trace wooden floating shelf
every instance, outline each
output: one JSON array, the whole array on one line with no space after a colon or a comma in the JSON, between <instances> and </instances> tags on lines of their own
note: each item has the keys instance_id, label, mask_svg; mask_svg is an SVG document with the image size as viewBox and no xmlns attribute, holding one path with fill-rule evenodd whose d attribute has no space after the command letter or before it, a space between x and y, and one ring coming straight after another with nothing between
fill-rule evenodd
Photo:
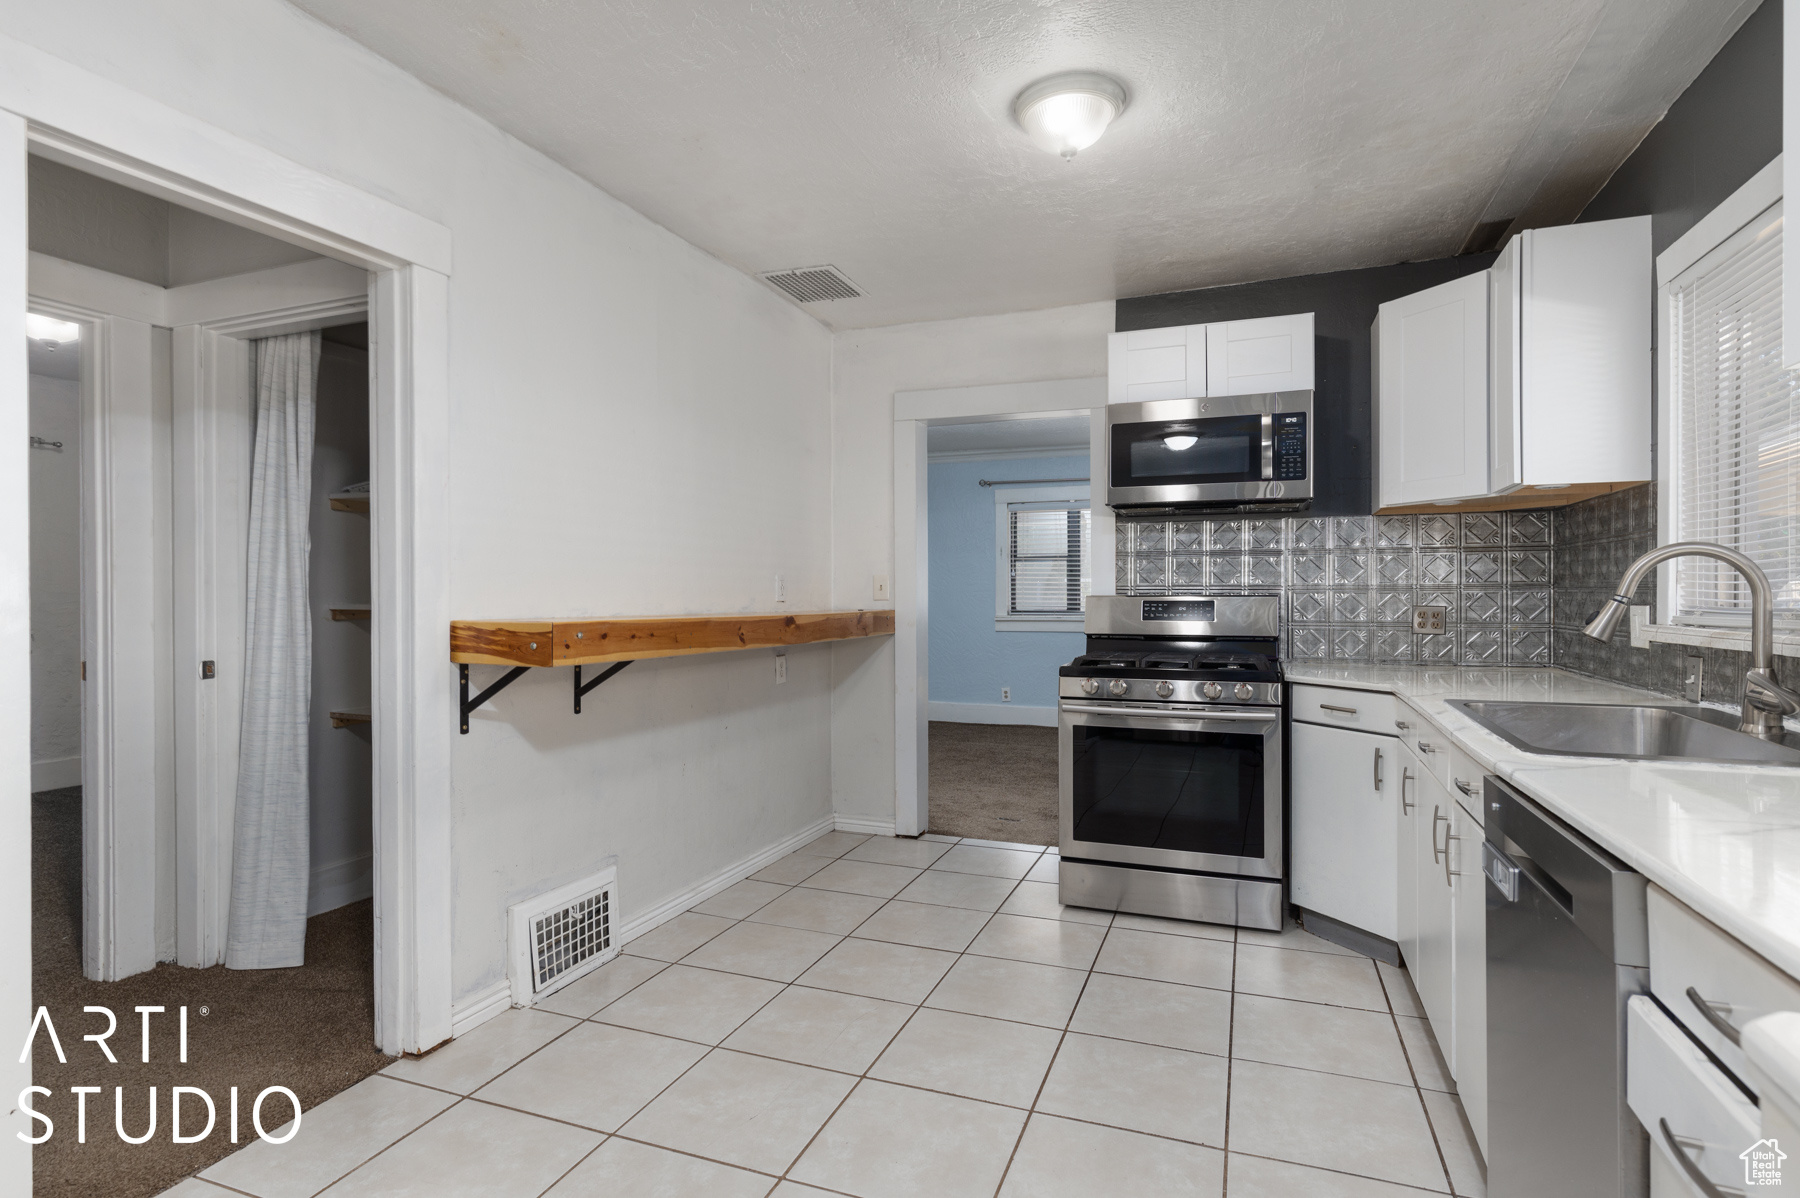
<instances>
[{"instance_id":1,"label":"wooden floating shelf","mask_svg":"<svg viewBox=\"0 0 1800 1198\"><path fill-rule=\"evenodd\" d=\"M451 660L456 663L541 667L582 665L795 645L890 635L894 632L895 614L890 608L875 610L554 620L453 621L451 625Z\"/></svg>"},{"instance_id":2,"label":"wooden floating shelf","mask_svg":"<svg viewBox=\"0 0 1800 1198\"><path fill-rule=\"evenodd\" d=\"M368 606L346 606L344 607L333 607L329 609L331 619L338 622L351 621L366 621L372 618L372 608Z\"/></svg>"},{"instance_id":3,"label":"wooden floating shelf","mask_svg":"<svg viewBox=\"0 0 1800 1198\"><path fill-rule=\"evenodd\" d=\"M352 724L365 724L372 723L372 714L370 710L348 709L330 711L329 716L333 728L343 728Z\"/></svg>"},{"instance_id":4,"label":"wooden floating shelf","mask_svg":"<svg viewBox=\"0 0 1800 1198\"><path fill-rule=\"evenodd\" d=\"M358 497L346 497L332 496L329 500L330 510L367 514L370 510L369 500L366 496Z\"/></svg>"},{"instance_id":5,"label":"wooden floating shelf","mask_svg":"<svg viewBox=\"0 0 1800 1198\"><path fill-rule=\"evenodd\" d=\"M1644 481L1579 484L1550 488L1524 487L1504 494L1442 504L1434 503L1399 505L1377 509L1375 515L1472 513L1551 508L1565 506L1591 498L1644 485Z\"/></svg>"}]
</instances>

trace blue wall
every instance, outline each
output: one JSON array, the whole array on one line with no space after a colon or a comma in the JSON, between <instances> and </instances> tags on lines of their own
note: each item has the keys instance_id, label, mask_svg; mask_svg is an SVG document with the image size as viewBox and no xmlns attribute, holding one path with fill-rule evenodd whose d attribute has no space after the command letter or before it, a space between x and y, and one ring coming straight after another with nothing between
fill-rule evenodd
<instances>
[{"instance_id":1,"label":"blue wall","mask_svg":"<svg viewBox=\"0 0 1800 1198\"><path fill-rule=\"evenodd\" d=\"M995 628L995 518L993 489L978 486L978 479L1083 477L1090 473L1087 454L1036 458L958 459L929 463L929 698L935 702L992 704L999 708L1001 687L1012 688L1011 707L1055 707L1057 668L1082 653L1086 642L1077 624L1071 632L998 632Z\"/></svg>"}]
</instances>

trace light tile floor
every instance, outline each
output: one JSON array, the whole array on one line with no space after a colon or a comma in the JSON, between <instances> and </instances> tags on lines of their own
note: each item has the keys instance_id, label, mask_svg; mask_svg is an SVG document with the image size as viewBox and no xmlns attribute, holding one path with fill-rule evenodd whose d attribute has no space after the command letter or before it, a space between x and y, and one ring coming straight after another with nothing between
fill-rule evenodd
<instances>
[{"instance_id":1,"label":"light tile floor","mask_svg":"<svg viewBox=\"0 0 1800 1198\"><path fill-rule=\"evenodd\" d=\"M527 1010L511 1010L423 1059L402 1061L307 1113L302 1134L286 1147L255 1143L168 1192L176 1198L408 1196L506 1198L802 1198L833 1193L866 1198L1074 1198L1079 1197L1392 1198L1428 1193L1482 1196L1481 1165L1432 1035L1406 976L1292 928L1278 935L1061 907L1056 898L1054 850L935 837L909 841L831 833L625 946L621 957Z\"/></svg>"}]
</instances>

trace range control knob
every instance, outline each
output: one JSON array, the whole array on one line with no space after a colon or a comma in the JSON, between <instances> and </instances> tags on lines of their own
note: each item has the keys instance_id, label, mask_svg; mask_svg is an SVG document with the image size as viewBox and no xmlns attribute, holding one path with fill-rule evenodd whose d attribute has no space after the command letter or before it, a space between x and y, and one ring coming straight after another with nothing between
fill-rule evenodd
<instances>
[{"instance_id":1,"label":"range control knob","mask_svg":"<svg viewBox=\"0 0 1800 1198\"><path fill-rule=\"evenodd\" d=\"M1206 682L1202 688L1202 692L1207 699L1219 699L1223 693L1223 689L1219 683L1215 682Z\"/></svg>"},{"instance_id":2,"label":"range control knob","mask_svg":"<svg viewBox=\"0 0 1800 1198\"><path fill-rule=\"evenodd\" d=\"M1097 694L1100 688L1100 681L1095 678L1089 678L1081 681L1081 687L1084 692L1090 696Z\"/></svg>"},{"instance_id":3,"label":"range control knob","mask_svg":"<svg viewBox=\"0 0 1800 1198\"><path fill-rule=\"evenodd\" d=\"M1155 691L1158 697L1166 699L1172 695L1174 689L1172 684L1166 680L1156 682Z\"/></svg>"},{"instance_id":4,"label":"range control knob","mask_svg":"<svg viewBox=\"0 0 1800 1198\"><path fill-rule=\"evenodd\" d=\"M1108 685L1108 689L1111 695L1117 697L1121 697L1125 696L1128 690L1128 685L1126 681L1122 679L1114 679Z\"/></svg>"},{"instance_id":5,"label":"range control knob","mask_svg":"<svg viewBox=\"0 0 1800 1198\"><path fill-rule=\"evenodd\" d=\"M1247 701L1253 698L1255 693L1255 689L1251 684L1245 683L1240 683L1236 685L1234 693L1236 698L1241 701Z\"/></svg>"}]
</instances>

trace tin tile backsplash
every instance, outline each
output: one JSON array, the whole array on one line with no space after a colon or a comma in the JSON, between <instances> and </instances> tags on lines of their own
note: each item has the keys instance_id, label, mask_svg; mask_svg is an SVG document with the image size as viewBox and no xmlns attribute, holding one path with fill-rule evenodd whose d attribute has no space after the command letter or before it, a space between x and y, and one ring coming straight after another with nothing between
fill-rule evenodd
<instances>
[{"instance_id":1,"label":"tin tile backsplash","mask_svg":"<svg viewBox=\"0 0 1800 1198\"><path fill-rule=\"evenodd\" d=\"M1549 511L1511 513L1380 516L1119 520L1117 527L1116 586L1121 594L1235 593L1280 594L1284 599L1283 653L1290 658L1476 665L1548 665L1552 659L1554 531ZM1414 606L1445 608L1444 633L1413 632Z\"/></svg>"}]
</instances>

